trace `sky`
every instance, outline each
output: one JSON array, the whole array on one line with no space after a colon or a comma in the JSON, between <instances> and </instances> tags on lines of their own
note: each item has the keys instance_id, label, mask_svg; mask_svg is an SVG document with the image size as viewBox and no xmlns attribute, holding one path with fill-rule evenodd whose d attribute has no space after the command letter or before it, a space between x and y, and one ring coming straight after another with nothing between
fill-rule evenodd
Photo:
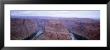
<instances>
[{"instance_id":1,"label":"sky","mask_svg":"<svg viewBox=\"0 0 110 50\"><path fill-rule=\"evenodd\" d=\"M39 11L25 10L11 10L11 16L17 17L24 16L32 17L43 16L56 17L70 18L94 18L95 19L100 18L100 11L96 10L92 10L90 11L91 10L86 11L88 10L84 11L85 10L81 11L76 11L78 10L70 11Z\"/></svg>"}]
</instances>

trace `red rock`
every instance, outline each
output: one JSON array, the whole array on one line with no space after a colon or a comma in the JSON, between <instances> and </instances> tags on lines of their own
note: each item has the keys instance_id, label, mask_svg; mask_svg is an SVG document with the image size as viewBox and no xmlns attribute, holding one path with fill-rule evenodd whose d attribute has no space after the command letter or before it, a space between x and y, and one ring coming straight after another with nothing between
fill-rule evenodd
<instances>
[{"instance_id":1,"label":"red rock","mask_svg":"<svg viewBox=\"0 0 110 50\"><path fill-rule=\"evenodd\" d=\"M36 31L37 26L36 22L32 21L34 20L28 19L18 19L14 21L11 21L11 39L14 40L20 40L25 38L29 36Z\"/></svg>"}]
</instances>

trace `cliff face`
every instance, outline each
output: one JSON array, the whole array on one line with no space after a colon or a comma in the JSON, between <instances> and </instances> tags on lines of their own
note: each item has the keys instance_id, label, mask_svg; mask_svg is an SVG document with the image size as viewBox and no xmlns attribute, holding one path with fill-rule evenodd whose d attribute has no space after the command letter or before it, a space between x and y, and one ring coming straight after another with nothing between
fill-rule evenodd
<instances>
[{"instance_id":1,"label":"cliff face","mask_svg":"<svg viewBox=\"0 0 110 50\"><path fill-rule=\"evenodd\" d=\"M69 33L77 34L78 35L86 38L90 40L100 40L100 20L87 18L74 18L70 19L66 19L62 20L64 19L60 20L61 22L61 24L62 22L64 26L65 24L65 28L68 29ZM80 40L80 39L79 38L79 40Z\"/></svg>"},{"instance_id":2,"label":"cliff face","mask_svg":"<svg viewBox=\"0 0 110 50\"><path fill-rule=\"evenodd\" d=\"M82 23L78 22L74 24L78 25L74 27L75 26L72 26L70 27L74 29L70 30L74 32L74 33L82 36L85 37L90 40L99 40L100 38L100 24L94 23Z\"/></svg>"},{"instance_id":3,"label":"cliff face","mask_svg":"<svg viewBox=\"0 0 110 50\"><path fill-rule=\"evenodd\" d=\"M30 36L31 34L35 32L37 27L37 23L32 20L26 19L16 19L15 21L15 17L14 19L11 19L11 39L14 40L20 40Z\"/></svg>"},{"instance_id":4,"label":"cliff face","mask_svg":"<svg viewBox=\"0 0 110 50\"><path fill-rule=\"evenodd\" d=\"M50 19L46 19L42 18L44 19L36 18L30 18L26 19L18 18L12 18L11 21L11 39L14 40L19 40L24 39L31 36L34 32L35 34L33 35L36 35L32 38L28 40L34 40L32 39L37 40L68 40L75 39L80 40L80 38L78 37L80 36L86 38L90 40L99 40L100 38L100 22L101 21L92 19L84 18L76 18L68 19L70 18L66 19L68 18L58 19L59 18L55 19L57 18L53 19L55 18ZM74 34L78 35L77 37L79 38L79 39L75 38Z\"/></svg>"},{"instance_id":5,"label":"cliff face","mask_svg":"<svg viewBox=\"0 0 110 50\"><path fill-rule=\"evenodd\" d=\"M46 23L45 27L44 34L42 34L40 38L44 40L70 40L71 39L71 35L70 34L63 24L61 24L63 23L57 20L53 21L55 20L50 20L50 21Z\"/></svg>"},{"instance_id":6,"label":"cliff face","mask_svg":"<svg viewBox=\"0 0 110 50\"><path fill-rule=\"evenodd\" d=\"M69 19L63 23L67 24L66 25L66 26L70 32L84 37L90 40L100 40L100 20L91 19L85 18L76 18L69 20Z\"/></svg>"}]
</instances>

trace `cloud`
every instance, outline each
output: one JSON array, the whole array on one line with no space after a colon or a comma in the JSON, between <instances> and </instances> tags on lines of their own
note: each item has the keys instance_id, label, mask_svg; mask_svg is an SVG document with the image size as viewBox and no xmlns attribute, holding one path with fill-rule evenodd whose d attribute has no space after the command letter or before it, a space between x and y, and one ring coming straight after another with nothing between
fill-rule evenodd
<instances>
[{"instance_id":1,"label":"cloud","mask_svg":"<svg viewBox=\"0 0 110 50\"><path fill-rule=\"evenodd\" d=\"M23 16L34 16L35 17L40 16L44 16L57 17L61 17L70 18L74 17L81 18L100 18L100 11L96 10L98 11L93 10L95 11L86 11L88 10L84 11L34 11L28 10L24 11L16 10L11 10L11 15L14 16L18 16L16 17Z\"/></svg>"}]
</instances>

